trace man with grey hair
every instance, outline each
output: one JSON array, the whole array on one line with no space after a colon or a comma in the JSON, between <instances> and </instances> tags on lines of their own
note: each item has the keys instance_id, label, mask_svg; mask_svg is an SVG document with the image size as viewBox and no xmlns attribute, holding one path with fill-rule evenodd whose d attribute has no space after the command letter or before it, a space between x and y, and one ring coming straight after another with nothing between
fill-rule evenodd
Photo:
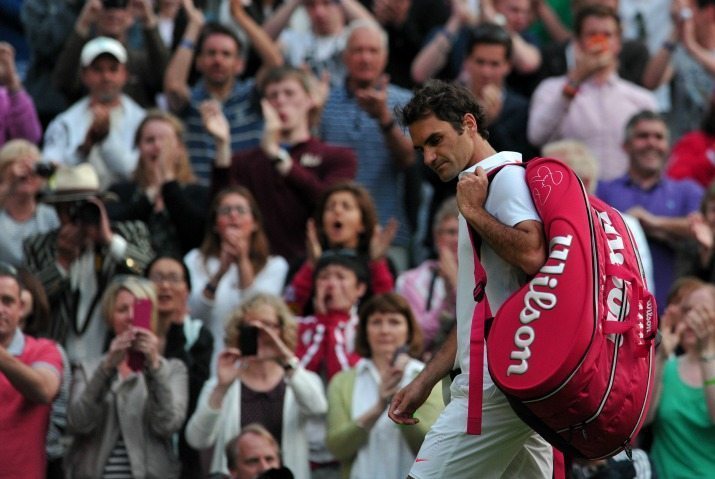
<instances>
[{"instance_id":1,"label":"man with grey hair","mask_svg":"<svg viewBox=\"0 0 715 479\"><path fill-rule=\"evenodd\" d=\"M408 251L410 232L405 205L406 173L415 163L415 156L409 138L397 124L393 115L394 107L408 103L412 93L389 83L385 70L388 56L387 35L378 24L370 21L360 20L350 23L343 58L346 69L346 81L331 90L325 105L320 126L320 136L327 142L350 147L357 153L358 165L356 180L367 188L375 200L381 225L393 218L400 224L390 255L400 269L404 269L408 262Z\"/></svg>"},{"instance_id":2,"label":"man with grey hair","mask_svg":"<svg viewBox=\"0 0 715 479\"><path fill-rule=\"evenodd\" d=\"M289 470L282 466L279 447L278 443L271 433L263 426L257 423L250 423L242 428L239 434L226 444L225 451L231 479L252 479L260 477L279 477L287 479L293 477ZM274 472L270 476L268 471Z\"/></svg>"}]
</instances>

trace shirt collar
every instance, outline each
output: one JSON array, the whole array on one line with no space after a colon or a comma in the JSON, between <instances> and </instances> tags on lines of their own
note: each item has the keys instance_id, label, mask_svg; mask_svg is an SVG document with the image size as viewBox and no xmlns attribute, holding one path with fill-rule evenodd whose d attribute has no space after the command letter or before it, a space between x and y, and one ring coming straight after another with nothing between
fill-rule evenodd
<instances>
[{"instance_id":1,"label":"shirt collar","mask_svg":"<svg viewBox=\"0 0 715 479\"><path fill-rule=\"evenodd\" d=\"M459 174L460 179L464 175L475 171L477 167L481 167L488 172L496 167L511 163L522 163L522 156L520 153L508 151L503 151L490 156L482 160L468 168Z\"/></svg>"},{"instance_id":2,"label":"shirt collar","mask_svg":"<svg viewBox=\"0 0 715 479\"><path fill-rule=\"evenodd\" d=\"M13 338L7 350L10 354L16 357L21 355L24 351L25 343L25 339L23 334L18 327L14 333Z\"/></svg>"}]
</instances>

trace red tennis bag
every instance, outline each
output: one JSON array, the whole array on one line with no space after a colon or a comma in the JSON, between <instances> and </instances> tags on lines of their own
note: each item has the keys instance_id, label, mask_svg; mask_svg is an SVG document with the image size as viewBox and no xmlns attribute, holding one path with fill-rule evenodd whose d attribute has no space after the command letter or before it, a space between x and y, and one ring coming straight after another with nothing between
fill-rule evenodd
<instances>
[{"instance_id":1,"label":"red tennis bag","mask_svg":"<svg viewBox=\"0 0 715 479\"><path fill-rule=\"evenodd\" d=\"M548 244L548 260L536 275L501 306L491 325L487 339L488 364L493 381L506 395L517 414L555 447L576 457L592 459L609 457L623 450L630 452L630 442L642 426L652 390L657 313L654 297L647 289L636 244L620 213L599 199L587 195L579 179L569 167L555 159L537 158L524 163L526 179L536 208L542 219Z\"/></svg>"}]
</instances>

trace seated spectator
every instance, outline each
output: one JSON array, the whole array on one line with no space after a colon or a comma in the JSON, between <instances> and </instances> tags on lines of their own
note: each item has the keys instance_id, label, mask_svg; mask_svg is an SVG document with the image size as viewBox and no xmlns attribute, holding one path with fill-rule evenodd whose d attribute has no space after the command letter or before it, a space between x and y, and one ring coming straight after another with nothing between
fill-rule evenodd
<instances>
[{"instance_id":1,"label":"seated spectator","mask_svg":"<svg viewBox=\"0 0 715 479\"><path fill-rule=\"evenodd\" d=\"M219 355L216 368L216 376L207 382L203 389L195 412L189 421L186 432L188 443L196 448L214 447L209 473L225 474L229 472L224 447L247 424L258 422L268 430L282 446L284 462L293 472L297 479L309 479L308 446L304 428L307 417L324 413L328 406L320 379L316 374L303 368L294 353L296 338L296 323L284 302L277 296L259 293L243 301L227 321L225 334L226 346ZM239 348L242 344L241 336L250 334L246 326L257 328L256 355L243 354Z\"/></svg>"},{"instance_id":2,"label":"seated spectator","mask_svg":"<svg viewBox=\"0 0 715 479\"><path fill-rule=\"evenodd\" d=\"M579 10L575 18L576 49L574 66L564 76L548 78L540 83L532 97L528 125L528 139L535 146L542 146L548 142L563 139L576 139L585 143L598 159L601 179L613 179L625 173L628 167L627 157L622 148L625 126L630 117L642 110L656 110L656 100L652 93L619 77L617 73L618 54L621 49L621 31L618 15L610 8L600 5L589 5Z\"/></svg>"},{"instance_id":3,"label":"seated spectator","mask_svg":"<svg viewBox=\"0 0 715 479\"><path fill-rule=\"evenodd\" d=\"M684 134L675 144L672 149L666 172L667 176L674 179L691 179L697 182L704 188L710 186L715 178L715 94L710 99L709 108L702 120L699 129Z\"/></svg>"},{"instance_id":4,"label":"seated spectator","mask_svg":"<svg viewBox=\"0 0 715 479\"><path fill-rule=\"evenodd\" d=\"M518 151L527 159L536 156L537 151L527 140L526 133L529 111L529 100L508 86L506 82L509 73L512 69L511 62L513 55L513 44L509 33L501 27L491 24L482 24L471 30L467 45L467 56L464 63L464 70L467 80L467 87L475 96L484 109L486 126L489 132L489 141L496 151Z\"/></svg>"},{"instance_id":5,"label":"seated spectator","mask_svg":"<svg viewBox=\"0 0 715 479\"><path fill-rule=\"evenodd\" d=\"M137 128L135 144L139 152L138 164L131 180L116 183L108 189L118 197L118 201L108 203L107 208L110 219L117 221L139 220L144 222L149 230L153 249L166 255L180 257L200 245L203 235L203 224L209 201L208 188L197 183L189 162L187 151L183 141L184 128L180 120L171 114L151 109Z\"/></svg>"},{"instance_id":6,"label":"seated spectator","mask_svg":"<svg viewBox=\"0 0 715 479\"><path fill-rule=\"evenodd\" d=\"M24 90L21 79L16 70L15 59L15 52L12 46L8 43L0 41L0 146L10 139L25 139L33 143L39 143L42 133L42 128L32 99L28 93Z\"/></svg>"},{"instance_id":7,"label":"seated spectator","mask_svg":"<svg viewBox=\"0 0 715 479\"><path fill-rule=\"evenodd\" d=\"M0 148L0 232L0 260L18 266L24 262L22 243L25 238L52 230L59 226L59 221L53 207L37 202L37 196L45 181L38 173L40 151L36 146L26 140L16 139L8 142Z\"/></svg>"},{"instance_id":8,"label":"seated spectator","mask_svg":"<svg viewBox=\"0 0 715 479\"><path fill-rule=\"evenodd\" d=\"M249 189L262 209L267 234L274 252L284 257L291 263L305 256L305 224L314 210L322 193L326 188L340 180L349 180L355 178L356 162L354 151L325 143L312 136L310 129L310 114L316 111L315 87L311 85L313 78L304 72L290 67L278 67L268 71L262 82L262 104L264 124L260 147L237 153L231 158L218 156L214 165L211 190L218 191L228 186L242 185ZM224 119L211 123L222 126L220 132L210 132L222 142L228 143L231 128L218 108L215 112Z\"/></svg>"},{"instance_id":9,"label":"seated spectator","mask_svg":"<svg viewBox=\"0 0 715 479\"><path fill-rule=\"evenodd\" d=\"M634 38L629 39L623 38L623 30L621 36L621 48L618 54L618 73L619 77L632 83L643 86L643 78L650 56L648 49L642 39ZM574 68L576 59L579 54L577 41L570 36L560 41L543 46L542 62L540 73L542 77L560 76L566 74ZM618 11L619 0L578 0L571 3L574 12L589 5L604 5ZM621 3L632 3L626 1Z\"/></svg>"},{"instance_id":10,"label":"seated spectator","mask_svg":"<svg viewBox=\"0 0 715 479\"><path fill-rule=\"evenodd\" d=\"M241 428L241 432L226 444L225 450L229 472L231 479L254 479L280 477L286 479L294 477L287 468L281 466L281 459L280 448L276 440L266 428L257 423L251 423ZM282 476L268 475L272 473L277 473L281 470Z\"/></svg>"},{"instance_id":11,"label":"seated spectator","mask_svg":"<svg viewBox=\"0 0 715 479\"><path fill-rule=\"evenodd\" d=\"M561 140L543 145L542 156L555 158L561 160L572 168L583 184L588 194L595 194L598 183L599 170L597 161L586 145L576 140ZM631 215L622 211L621 214L635 240L648 287L651 292L655 294L654 266L650 248L646 234L638 219Z\"/></svg>"},{"instance_id":12,"label":"seated spectator","mask_svg":"<svg viewBox=\"0 0 715 479\"><path fill-rule=\"evenodd\" d=\"M263 228L262 215L252 195L244 187L234 187L222 191L214 198L206 220L204 241L200 247L189 252L184 259L191 275L191 292L189 303L192 314L205 321L214 337L214 364L218 353L223 349L225 324L228 316L241 301L254 292L280 294L284 285L288 266L284 258L270 255L270 247Z\"/></svg>"},{"instance_id":13,"label":"seated spectator","mask_svg":"<svg viewBox=\"0 0 715 479\"><path fill-rule=\"evenodd\" d=\"M669 37L654 55L648 65L644 78L644 84L651 89L663 84L672 84L672 105L668 117L668 124L674 139L678 139L683 135L698 128L700 119L704 117L708 108L710 97L715 87L715 53L713 49L715 42L715 3L709 0L674 0L671 4L671 15L673 19L673 26Z\"/></svg>"},{"instance_id":14,"label":"seated spectator","mask_svg":"<svg viewBox=\"0 0 715 479\"><path fill-rule=\"evenodd\" d=\"M41 281L49 298L52 315L50 330L43 332L64 346L72 363L101 356L107 332L106 324L97 306L105 288L115 274L141 274L153 255L146 226L140 222L122 222L110 223L103 200L107 196L100 193L98 177L90 164L82 164L74 167L61 167L55 174L51 188L42 198L43 202L55 205L60 223L59 228L27 238L23 244L26 266Z\"/></svg>"},{"instance_id":15,"label":"seated spectator","mask_svg":"<svg viewBox=\"0 0 715 479\"><path fill-rule=\"evenodd\" d=\"M331 85L341 85L345 78L345 67L341 59L346 43L347 25L354 20L376 21L371 12L358 0L288 0L266 20L263 27L272 39L277 41L287 64L297 68L306 67L318 77L328 74ZM304 30L288 26L289 21L296 10L300 6L304 7L309 20L309 29Z\"/></svg>"},{"instance_id":16,"label":"seated spectator","mask_svg":"<svg viewBox=\"0 0 715 479\"><path fill-rule=\"evenodd\" d=\"M180 478L188 479L201 477L201 461L198 452L190 447L186 441L184 431L186 423L195 409L200 391L210 374L210 365L214 343L213 336L203 321L189 316L188 299L191 289L191 280L188 269L182 261L162 254L158 256L147 266L146 275L154 284L157 294L157 318L161 338L164 342L163 355L168 359L175 358L181 360L187 368L189 386L186 419L180 432L179 443L179 456L182 465Z\"/></svg>"},{"instance_id":17,"label":"seated spectator","mask_svg":"<svg viewBox=\"0 0 715 479\"><path fill-rule=\"evenodd\" d=\"M672 180L664 176L665 163L668 155L669 133L663 117L651 111L643 111L635 115L628 121L624 133L623 151L628 155L629 170L626 174L611 181L598 183L597 196L616 208L633 216L638 220L646 233L653 259L656 301L661 314L665 305L665 298L676 275L676 259L686 240L692 239L688 216L698 210L704 192L695 182L688 180Z\"/></svg>"},{"instance_id":18,"label":"seated spectator","mask_svg":"<svg viewBox=\"0 0 715 479\"><path fill-rule=\"evenodd\" d=\"M647 419L652 420L653 438L651 453L658 477L667 479L677 477L711 477L715 472L715 457L712 453L712 445L715 441L715 286L708 284L694 287L688 285L688 293L683 293L679 314L673 315L666 313L661 331L662 341L656 356L656 375L652 400ZM672 354L679 345L685 353L677 357Z\"/></svg>"},{"instance_id":19,"label":"seated spectator","mask_svg":"<svg viewBox=\"0 0 715 479\"><path fill-rule=\"evenodd\" d=\"M433 221L432 230L437 257L425 261L417 267L400 274L397 279L395 290L405 298L413 312L423 334L425 354L430 355L438 350L455 323L456 311L458 225L459 211L455 196L444 201L438 210Z\"/></svg>"},{"instance_id":20,"label":"seated spectator","mask_svg":"<svg viewBox=\"0 0 715 479\"><path fill-rule=\"evenodd\" d=\"M157 478L179 478L180 464L173 452L172 437L181 427L185 419L188 396L188 383L186 367L180 360L163 358L159 339L155 332L156 324L156 294L151 283L138 277L124 276L114 280L102 297L102 308L105 319L114 334L106 354L100 358L82 362L76 370L68 410L69 429L74 435L74 440L65 462L71 478L93 478L115 476ZM150 300L152 307L151 329L135 325L135 305L138 300Z\"/></svg>"},{"instance_id":21,"label":"seated spectator","mask_svg":"<svg viewBox=\"0 0 715 479\"><path fill-rule=\"evenodd\" d=\"M192 166L198 177L207 184L210 180L211 168L219 148L225 149L230 153L257 146L261 136L262 122L254 79L242 80L237 79L245 67L245 49L231 29L218 24L204 24L203 14L187 0L183 5L189 20L182 40L173 55L165 74L164 89L171 110L179 115L187 126L186 141ZM277 47L265 33L246 12L240 0L231 0L231 13L248 36L263 62L262 69L268 69L283 64L283 59ZM207 126L217 107L222 110L231 127L230 144L217 145ZM194 47L196 51L195 65L200 77L194 88L189 87L189 76L194 58Z\"/></svg>"},{"instance_id":22,"label":"seated spectator","mask_svg":"<svg viewBox=\"0 0 715 479\"><path fill-rule=\"evenodd\" d=\"M327 446L340 461L342 466L342 477L398 479L406 477L425 436L443 407L440 387L435 387L425 402L414 414L419 421L416 425L397 428L387 416L387 408L394 394L412 380L425 365L412 357L419 356L422 349L421 331L406 301L396 293L386 293L374 297L361 308L355 348L363 358L354 368L337 374L330 383L328 396Z\"/></svg>"},{"instance_id":23,"label":"seated spectator","mask_svg":"<svg viewBox=\"0 0 715 479\"><path fill-rule=\"evenodd\" d=\"M58 57L54 58L55 64L53 75L54 82L71 102L77 101L90 87L81 83L77 73L81 67L87 67L81 53L86 45L96 37L110 37L126 48L126 68L127 82L120 87L129 97L144 108L154 106L156 95L162 91L163 75L169 59L169 50L162 41L158 27L157 17L151 0L133 0L110 2L99 0L86 0L75 22L74 28L66 40ZM143 48L130 48L128 41L128 32L136 21L141 25Z\"/></svg>"},{"instance_id":24,"label":"seated spectator","mask_svg":"<svg viewBox=\"0 0 715 479\"><path fill-rule=\"evenodd\" d=\"M127 52L119 42L107 37L98 37L86 43L82 50L80 76L89 93L54 119L47 128L42 159L62 164L73 165L88 162L94 166L100 179L103 190L118 180L129 179L137 164L138 152L133 148L136 129L145 115L145 110L121 92L127 81Z\"/></svg>"},{"instance_id":25,"label":"seated spectator","mask_svg":"<svg viewBox=\"0 0 715 479\"><path fill-rule=\"evenodd\" d=\"M16 269L2 262L0 266L0 295L2 299L2 318L0 322L0 390L3 398L0 410L0 440L4 446L0 450L0 462L3 476L32 479L44 478L47 465L45 443L50 418L51 404L59 392L63 369L61 354L51 341L39 339L23 334L19 326L23 315L22 287Z\"/></svg>"},{"instance_id":26,"label":"seated spectator","mask_svg":"<svg viewBox=\"0 0 715 479\"><path fill-rule=\"evenodd\" d=\"M370 274L370 293L379 293L392 290L394 286L394 277L385 254L395 234L397 225L392 221L383 231L377 224L377 212L372 198L366 189L356 183L347 182L334 185L325 191L315 211L314 218L307 223L307 244L308 257L293 277L285 293L286 300L296 314L301 315L308 314L314 283L314 266L324 252L330 250L349 250L368 262Z\"/></svg>"}]
</instances>

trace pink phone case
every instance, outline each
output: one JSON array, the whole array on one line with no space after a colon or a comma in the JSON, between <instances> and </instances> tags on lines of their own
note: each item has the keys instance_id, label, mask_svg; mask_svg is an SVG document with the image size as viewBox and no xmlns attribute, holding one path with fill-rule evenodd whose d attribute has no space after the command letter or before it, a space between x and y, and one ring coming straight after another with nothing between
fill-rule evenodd
<instances>
[{"instance_id":1,"label":"pink phone case","mask_svg":"<svg viewBox=\"0 0 715 479\"><path fill-rule=\"evenodd\" d=\"M152 302L148 299L137 299L134 304L133 308L134 312L133 319L133 326L151 330ZM134 371L139 371L143 369L145 360L145 357L143 353L138 351L130 350L128 354L128 366Z\"/></svg>"}]
</instances>

